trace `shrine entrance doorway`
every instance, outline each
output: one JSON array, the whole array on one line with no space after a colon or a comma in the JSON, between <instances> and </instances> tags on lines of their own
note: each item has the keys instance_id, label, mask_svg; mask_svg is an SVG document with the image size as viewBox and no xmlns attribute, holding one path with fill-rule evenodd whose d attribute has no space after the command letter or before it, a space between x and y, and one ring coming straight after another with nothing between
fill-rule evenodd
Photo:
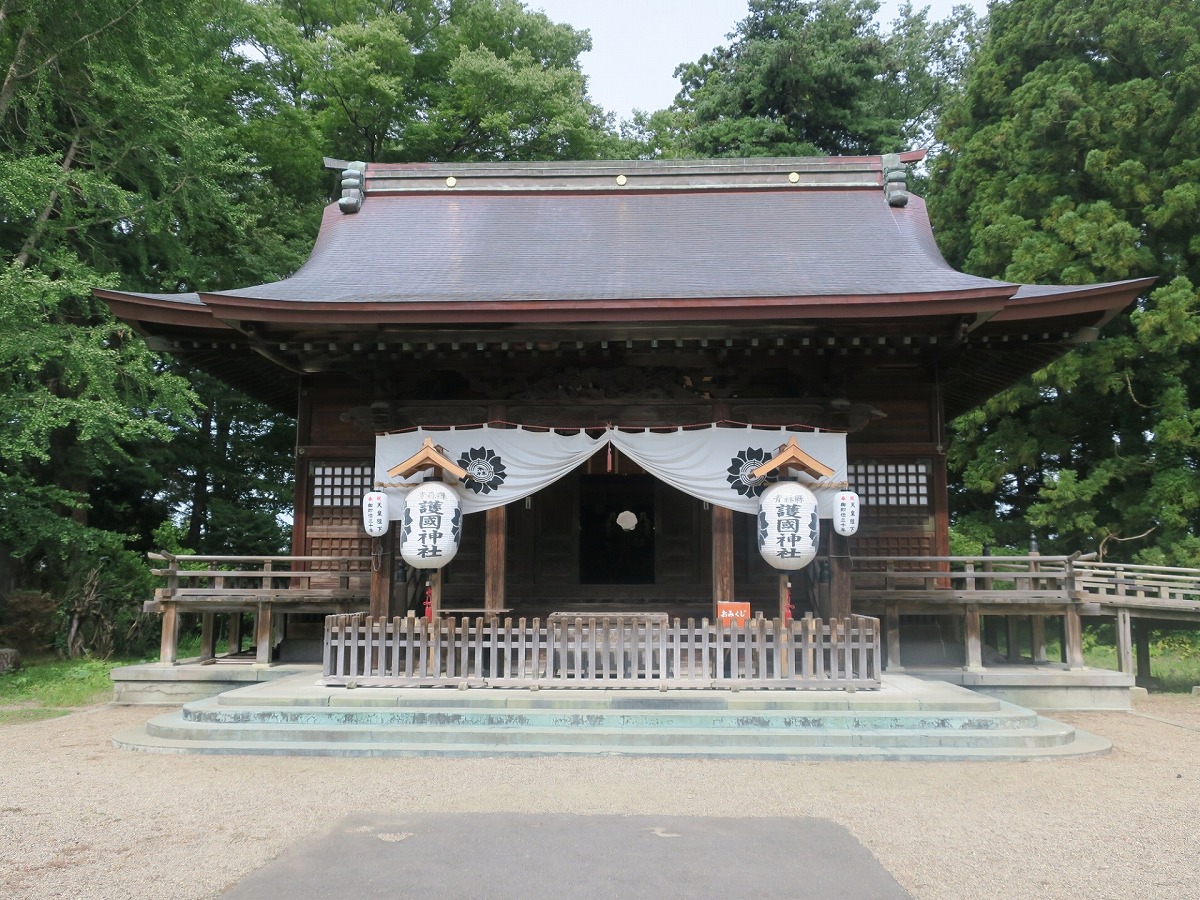
<instances>
[{"instance_id":1,"label":"shrine entrance doorway","mask_svg":"<svg viewBox=\"0 0 1200 900\"><path fill-rule=\"evenodd\" d=\"M585 474L580 476L579 513L580 519L579 574L580 584L655 584L655 479L649 474Z\"/></svg>"}]
</instances>

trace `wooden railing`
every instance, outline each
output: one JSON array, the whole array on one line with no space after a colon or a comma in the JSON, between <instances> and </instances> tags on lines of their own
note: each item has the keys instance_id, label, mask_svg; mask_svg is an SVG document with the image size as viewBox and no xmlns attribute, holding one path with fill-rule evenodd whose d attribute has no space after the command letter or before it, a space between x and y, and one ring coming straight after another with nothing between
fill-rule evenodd
<instances>
[{"instance_id":1,"label":"wooden railing","mask_svg":"<svg viewBox=\"0 0 1200 900\"><path fill-rule=\"evenodd\" d=\"M898 666L900 657L899 622L900 614L953 614L962 616L967 668L981 667L980 615L1003 616L1008 629L1009 661L1020 661L1017 643L1017 617L1026 616L1030 621L1031 657L1035 663L1045 662L1045 617L1062 617L1064 661L1072 668L1083 667L1081 615L1115 617L1119 670L1133 673L1133 644L1138 643L1139 670L1148 669L1148 650L1145 631L1135 636L1134 620L1152 620L1200 626L1200 569L1149 566L1100 562L1078 553L1069 556L889 557L861 557L854 559L853 600L856 609L882 616L889 670Z\"/></svg>"},{"instance_id":2,"label":"wooden railing","mask_svg":"<svg viewBox=\"0 0 1200 900\"><path fill-rule=\"evenodd\" d=\"M1076 573L1082 590L1092 599L1101 603L1161 610L1200 610L1200 569L1165 567L1087 561L1076 564Z\"/></svg>"},{"instance_id":3,"label":"wooden railing","mask_svg":"<svg viewBox=\"0 0 1200 900\"><path fill-rule=\"evenodd\" d=\"M148 554L151 560L167 563L166 567L152 569L154 574L166 578L166 586L155 591L155 599L145 602L144 611L162 613L161 662L174 665L178 657L179 613L198 612L201 617L201 660L213 659L215 647L214 614L230 613L229 644L231 653L240 651L242 615L248 612L255 616L254 637L258 663L269 664L273 642L273 611L326 614L333 612L349 612L369 605L371 557L173 555L165 552Z\"/></svg>"},{"instance_id":4,"label":"wooden railing","mask_svg":"<svg viewBox=\"0 0 1200 900\"><path fill-rule=\"evenodd\" d=\"M621 688L740 687L827 689L874 689L880 686L880 640L877 620L857 615L846 619L754 620L744 626L690 620L657 621L643 617L519 619L378 618L360 614L327 616L325 632L324 684L360 687L461 684L500 687L617 687Z\"/></svg>"},{"instance_id":5,"label":"wooden railing","mask_svg":"<svg viewBox=\"0 0 1200 900\"><path fill-rule=\"evenodd\" d=\"M876 600L960 603L1060 603L1079 598L1078 559L1078 554L1071 556L957 556L935 557L854 557L853 594L855 600Z\"/></svg>"},{"instance_id":6,"label":"wooden railing","mask_svg":"<svg viewBox=\"0 0 1200 900\"><path fill-rule=\"evenodd\" d=\"M1079 574L1080 556L1039 556L856 557L853 562L852 597L856 609L882 617L889 671L901 670L900 619L901 614L940 614L961 616L965 668L983 668L983 614L1003 616L1008 630L1009 661L1019 662L1018 617L1027 616L1030 622L1031 659L1036 663L1046 663L1046 617L1062 617L1064 662L1071 668L1083 668L1081 613L1087 608Z\"/></svg>"}]
</instances>

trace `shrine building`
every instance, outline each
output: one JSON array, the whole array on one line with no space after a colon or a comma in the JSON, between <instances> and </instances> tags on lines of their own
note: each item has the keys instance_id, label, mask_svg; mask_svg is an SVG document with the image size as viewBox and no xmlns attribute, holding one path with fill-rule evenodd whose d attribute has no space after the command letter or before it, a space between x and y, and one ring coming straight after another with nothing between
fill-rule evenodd
<instances>
[{"instance_id":1,"label":"shrine building","mask_svg":"<svg viewBox=\"0 0 1200 900\"><path fill-rule=\"evenodd\" d=\"M432 609L535 617L554 611L638 610L711 617L718 601L743 601L768 617L859 613L851 573L883 569L881 560L947 556L949 548L945 424L1097 334L1146 287L1146 280L1090 285L1021 285L958 273L939 254L924 202L908 190L908 169L923 152L879 157L448 164L367 164L328 160L342 176L342 197L326 208L311 258L288 279L235 290L163 295L96 289L112 310L160 350L297 418L293 556L370 559L372 615L420 614L428 585ZM761 548L760 495L781 481L801 484L816 499L805 566L790 569ZM461 518L437 526L454 546L425 545L431 568L404 561L406 498L427 479L450 488ZM379 537L364 530L363 500L381 494ZM837 495L857 494L857 523L837 523ZM772 546L799 553L781 534Z\"/></svg>"}]
</instances>

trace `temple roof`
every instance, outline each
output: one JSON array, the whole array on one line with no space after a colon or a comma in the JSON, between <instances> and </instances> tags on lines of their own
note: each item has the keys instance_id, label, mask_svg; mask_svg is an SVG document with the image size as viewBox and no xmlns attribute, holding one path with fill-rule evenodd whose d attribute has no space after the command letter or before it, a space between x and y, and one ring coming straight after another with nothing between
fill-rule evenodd
<instances>
[{"instance_id":1,"label":"temple roof","mask_svg":"<svg viewBox=\"0 0 1200 900\"><path fill-rule=\"evenodd\" d=\"M881 157L474 164L365 164L326 160L331 167L344 171L342 199L326 208L311 257L296 273L280 281L233 290L172 295L97 290L119 316L134 323L146 334L178 342L178 336L235 334L255 346L287 350L288 343L324 327L351 341L384 328L471 328L473 342L486 343L488 329L591 328L612 337L614 326L669 324L675 329L756 322L799 328L851 326L867 333L895 331L958 338L970 331L981 337L1031 323L1058 343L1049 358L1063 353L1063 343L1084 339L1135 298L1147 280L1088 286L1021 285L964 274L949 267L937 248L924 202L907 191L906 167L924 156L917 152ZM293 355L295 371L308 371Z\"/></svg>"}]
</instances>

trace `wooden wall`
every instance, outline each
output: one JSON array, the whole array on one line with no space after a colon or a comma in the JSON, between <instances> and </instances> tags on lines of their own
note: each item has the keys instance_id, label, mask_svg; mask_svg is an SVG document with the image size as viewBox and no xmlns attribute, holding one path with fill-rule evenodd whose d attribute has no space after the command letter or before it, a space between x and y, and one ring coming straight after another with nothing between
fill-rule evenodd
<instances>
[{"instance_id":1,"label":"wooden wall","mask_svg":"<svg viewBox=\"0 0 1200 900\"><path fill-rule=\"evenodd\" d=\"M559 606L598 597L670 601L707 600L712 588L712 513L700 502L660 483L654 488L654 585L580 585L580 473L574 473L534 496L507 508L506 605L535 601ZM899 378L893 382L853 385L854 395L882 414L849 435L850 483L863 499L860 533L850 541L851 556L938 555L948 553L945 464L941 450L937 392L933 385ZM361 528L358 498L370 486L375 429L385 430L366 390L343 379L308 379L302 390L297 435L295 554L367 554L372 546ZM605 421L605 417L621 411L651 425L659 415L682 424L722 417L755 422L778 406L778 421L787 421L794 402L759 400L723 405L724 413L712 405L674 403L657 408L647 404L539 406L542 421L569 414L584 421ZM735 594L770 613L777 598L778 576L756 553L753 516L734 514ZM467 515L458 558L445 570L444 605L481 606L484 581L484 514ZM404 408L416 421L445 424L484 421L489 405L476 401L447 401L444 405ZM819 570L803 575L813 590Z\"/></svg>"}]
</instances>

